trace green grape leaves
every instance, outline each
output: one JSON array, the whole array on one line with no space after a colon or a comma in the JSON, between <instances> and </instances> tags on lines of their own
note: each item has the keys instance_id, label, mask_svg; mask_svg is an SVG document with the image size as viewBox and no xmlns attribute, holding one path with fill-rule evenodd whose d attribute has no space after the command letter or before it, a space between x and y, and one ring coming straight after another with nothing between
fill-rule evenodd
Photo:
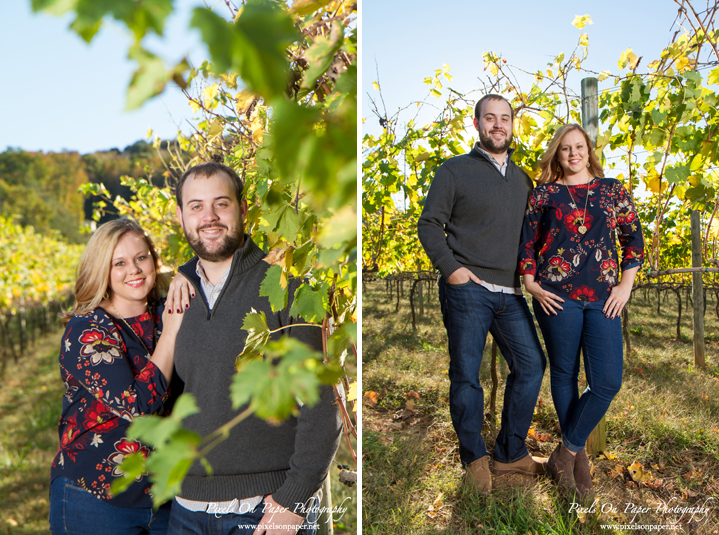
<instances>
[{"instance_id":1,"label":"green grape leaves","mask_svg":"<svg viewBox=\"0 0 719 535\"><path fill-rule=\"evenodd\" d=\"M180 492L181 481L198 455L199 435L182 428L182 419L199 411L192 394L183 394L177 399L171 415L167 417L154 416L145 416L135 419L128 430L128 439L140 440L144 444L153 446L154 450L147 459L139 452L126 456L119 468L123 472L123 476L112 483L112 492L116 494L123 491L138 477L146 472L150 472L153 485L153 503L161 504Z\"/></svg>"},{"instance_id":2,"label":"green grape leaves","mask_svg":"<svg viewBox=\"0 0 719 535\"><path fill-rule=\"evenodd\" d=\"M149 52L138 45L134 45L130 50L128 57L132 60L137 61L139 65L137 69L133 74L127 94L126 110L132 110L137 109L148 99L162 93L167 82L173 80L182 88L187 87L182 77L182 73L189 68L184 59L171 71L166 70L162 59Z\"/></svg>"},{"instance_id":3,"label":"green grape leaves","mask_svg":"<svg viewBox=\"0 0 719 535\"><path fill-rule=\"evenodd\" d=\"M232 71L238 72L249 89L268 98L280 96L285 92L287 77L287 59L284 50L299 37L288 14L274 8L269 2L261 0L252 0L247 2L234 24L230 24L219 16L206 9L195 8L191 23L192 27L199 29L209 49L215 67L223 72Z\"/></svg>"},{"instance_id":4,"label":"green grape leaves","mask_svg":"<svg viewBox=\"0 0 719 535\"><path fill-rule=\"evenodd\" d=\"M272 265L269 269L261 285L260 291L260 295L268 297L273 311L278 311L283 309L287 306L288 300L288 286L286 282L282 284L283 277L281 265Z\"/></svg>"},{"instance_id":5,"label":"green grape leaves","mask_svg":"<svg viewBox=\"0 0 719 535\"><path fill-rule=\"evenodd\" d=\"M340 48L343 42L343 28L339 22L334 22L329 38L321 35L316 36L312 45L305 55L305 59L309 62L309 67L305 73L301 86L301 88L308 90L314 88L316 82L319 77L325 73L332 63L336 53Z\"/></svg>"},{"instance_id":6,"label":"green grape leaves","mask_svg":"<svg viewBox=\"0 0 719 535\"><path fill-rule=\"evenodd\" d=\"M280 421L291 415L299 412L298 400L309 406L315 405L319 398L320 375L324 372L321 360L321 355L294 338L283 337L278 340L267 343L263 349L266 358L254 360L245 365L240 373L235 375L231 389L232 405L237 408L249 403L255 414L261 418Z\"/></svg>"},{"instance_id":7,"label":"green grape leaves","mask_svg":"<svg viewBox=\"0 0 719 535\"><path fill-rule=\"evenodd\" d=\"M91 41L101 26L104 16L110 15L119 21L124 22L134 35L137 44L150 30L159 35L163 33L165 19L173 11L173 0L31 0L34 11L43 10L55 15L61 15L71 10L75 12L75 18L71 24L71 28L87 42Z\"/></svg>"},{"instance_id":8,"label":"green grape leaves","mask_svg":"<svg viewBox=\"0 0 719 535\"><path fill-rule=\"evenodd\" d=\"M328 305L328 296L327 292L329 285L325 282L320 285L319 289L315 290L308 284L303 284L297 289L290 311L292 317L300 318L308 322L319 323L325 318Z\"/></svg>"}]
</instances>

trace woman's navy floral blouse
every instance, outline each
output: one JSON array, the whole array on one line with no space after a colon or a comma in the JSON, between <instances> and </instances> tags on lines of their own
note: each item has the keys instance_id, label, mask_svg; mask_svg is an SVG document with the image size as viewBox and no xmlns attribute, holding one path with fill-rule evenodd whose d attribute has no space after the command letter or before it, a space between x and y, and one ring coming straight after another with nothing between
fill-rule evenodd
<instances>
[{"instance_id":1,"label":"woman's navy floral blouse","mask_svg":"<svg viewBox=\"0 0 719 535\"><path fill-rule=\"evenodd\" d=\"M523 227L519 258L519 274L532 274L544 289L564 298L586 301L602 301L607 299L612 288L618 283L619 267L616 244L617 238L622 250L621 271L642 265L644 258L644 244L642 232L635 207L625 188L618 180L609 178L595 178L587 185L566 186L555 183L538 185L530 197ZM587 230L583 235L578 231L583 222ZM582 222L586 202L586 221Z\"/></svg>"},{"instance_id":2,"label":"woman's navy floral blouse","mask_svg":"<svg viewBox=\"0 0 719 535\"><path fill-rule=\"evenodd\" d=\"M163 412L163 404L170 394L162 374L138 339L139 334L149 350L153 352L162 328L161 317L164 305L160 304L141 315L125 319L135 332L130 332L128 326L99 307L88 313L73 317L67 325L63 338L59 360L61 375L66 387L59 425L60 446L52 464L51 480L63 475L96 497L117 506L129 508L152 507L148 476L141 476L124 492L115 497L110 495L110 484L123 473L118 468L126 455L137 451L146 456L149 452L147 447L136 441L126 438L126 431L136 416Z\"/></svg>"}]
</instances>

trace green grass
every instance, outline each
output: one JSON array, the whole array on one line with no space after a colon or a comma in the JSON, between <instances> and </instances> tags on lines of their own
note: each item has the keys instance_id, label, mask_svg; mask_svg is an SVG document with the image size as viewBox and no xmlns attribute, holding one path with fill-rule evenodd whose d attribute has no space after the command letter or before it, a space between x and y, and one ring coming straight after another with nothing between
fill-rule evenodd
<instances>
[{"instance_id":1,"label":"green grass","mask_svg":"<svg viewBox=\"0 0 719 535\"><path fill-rule=\"evenodd\" d=\"M58 446L57 424L61 409L64 386L60 378L57 361L62 331L58 331L40 339L24 358L15 363L10 359L7 363L0 390L0 535L36 535L49 533L49 479L50 467ZM357 486L349 488L339 482L337 467L335 463L330 470L333 506L347 509L343 516L334 519L335 534L356 533L357 515ZM353 466L351 455L343 437L336 459L338 463Z\"/></svg>"},{"instance_id":2,"label":"green grass","mask_svg":"<svg viewBox=\"0 0 719 535\"><path fill-rule=\"evenodd\" d=\"M365 395L377 400L365 402L363 409L363 525L365 533L419 534L464 533L551 534L650 533L649 529L601 529L602 524L642 526L680 522L676 533L719 534L719 326L713 301L708 304L706 316L706 370L694 369L690 308L683 302L682 338L676 341L676 301L672 294L656 312L656 292L635 294L629 310L633 352L625 356L624 385L607 413L607 458L594 459L594 482L600 511L577 514L547 478L534 479L518 475L495 477L493 492L488 498L474 495L461 484L463 473L458 456L456 438L449 418L446 337L434 289L413 333L407 295L402 298L399 312L395 313L395 299L389 300L383 281L363 286L363 387ZM549 376L546 372L534 418L536 437L526 440L532 455L548 456L559 441L559 431L549 389ZM699 522L657 510L663 503L682 507L703 505L708 500L709 514ZM489 411L491 353L486 349L480 375L485 391L485 412ZM626 467L637 462L653 477L640 485L631 479ZM506 366L500 356L497 416L500 412ZM483 435L490 451L495 441L491 426L485 425ZM650 510L633 517L631 505Z\"/></svg>"},{"instance_id":3,"label":"green grass","mask_svg":"<svg viewBox=\"0 0 719 535\"><path fill-rule=\"evenodd\" d=\"M58 443L57 424L61 409L61 400L64 390L57 367L57 357L61 331L39 339L35 347L16 363L11 360L7 363L0 391L0 502L2 506L0 514L0 534L49 534L48 516L49 471Z\"/></svg>"}]
</instances>

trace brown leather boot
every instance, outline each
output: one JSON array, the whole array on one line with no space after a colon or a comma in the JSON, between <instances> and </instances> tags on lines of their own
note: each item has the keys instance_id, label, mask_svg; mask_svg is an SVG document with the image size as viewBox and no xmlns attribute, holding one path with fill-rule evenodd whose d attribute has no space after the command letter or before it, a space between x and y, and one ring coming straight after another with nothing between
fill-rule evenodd
<instances>
[{"instance_id":1,"label":"brown leather boot","mask_svg":"<svg viewBox=\"0 0 719 535\"><path fill-rule=\"evenodd\" d=\"M487 495L491 492L492 484L489 463L490 455L486 455L474 461L467 466L465 477L465 482L475 490L481 494Z\"/></svg>"},{"instance_id":2,"label":"brown leather boot","mask_svg":"<svg viewBox=\"0 0 719 535\"><path fill-rule=\"evenodd\" d=\"M585 501L593 499L593 484L591 474L591 469L585 447L575 456L574 472L573 473L577 492L581 500Z\"/></svg>"},{"instance_id":3,"label":"brown leather boot","mask_svg":"<svg viewBox=\"0 0 719 535\"><path fill-rule=\"evenodd\" d=\"M560 443L550 456L547 465L548 471L552 477L562 490L572 493L576 492L576 488L574 476L575 460L575 456L565 447Z\"/></svg>"},{"instance_id":4,"label":"brown leather boot","mask_svg":"<svg viewBox=\"0 0 719 535\"><path fill-rule=\"evenodd\" d=\"M539 457L534 457L528 454L525 457L512 463L503 463L494 459L493 464L492 473L495 475L501 475L513 473L518 473L533 476L545 475L547 458Z\"/></svg>"}]
</instances>

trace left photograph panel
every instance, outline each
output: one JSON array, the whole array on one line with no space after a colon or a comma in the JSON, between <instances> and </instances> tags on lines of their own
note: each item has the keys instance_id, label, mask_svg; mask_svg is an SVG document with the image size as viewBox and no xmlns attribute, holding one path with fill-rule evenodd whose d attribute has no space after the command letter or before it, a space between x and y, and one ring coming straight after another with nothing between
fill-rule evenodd
<instances>
[{"instance_id":1,"label":"left photograph panel","mask_svg":"<svg viewBox=\"0 0 719 535\"><path fill-rule=\"evenodd\" d=\"M0 8L0 48L17 52L3 55L3 67L24 83L0 86L6 105L0 115L0 239L0 371L5 379L0 394L0 443L4 528L7 533L64 533L140 534L191 533L358 534L357 427L358 328L357 231L357 136L358 4L339 0L229 0L212 4L199 0L123 0L112 2L24 0Z\"/></svg>"}]
</instances>

